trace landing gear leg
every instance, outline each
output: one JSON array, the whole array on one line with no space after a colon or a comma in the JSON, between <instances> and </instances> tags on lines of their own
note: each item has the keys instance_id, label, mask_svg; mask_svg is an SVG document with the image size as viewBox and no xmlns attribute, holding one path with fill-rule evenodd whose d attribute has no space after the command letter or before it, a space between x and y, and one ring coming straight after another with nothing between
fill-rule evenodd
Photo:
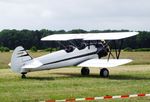
<instances>
[{"instance_id":1,"label":"landing gear leg","mask_svg":"<svg viewBox=\"0 0 150 102\"><path fill-rule=\"evenodd\" d=\"M25 74L22 74L21 78L23 79L26 78Z\"/></svg>"},{"instance_id":2,"label":"landing gear leg","mask_svg":"<svg viewBox=\"0 0 150 102\"><path fill-rule=\"evenodd\" d=\"M106 68L104 68L100 70L100 76L105 78L108 77L109 77L109 70Z\"/></svg>"},{"instance_id":3,"label":"landing gear leg","mask_svg":"<svg viewBox=\"0 0 150 102\"><path fill-rule=\"evenodd\" d=\"M83 67L81 70L81 74L85 76L89 75L90 71L88 67Z\"/></svg>"},{"instance_id":4,"label":"landing gear leg","mask_svg":"<svg viewBox=\"0 0 150 102\"><path fill-rule=\"evenodd\" d=\"M26 78L26 75L24 75L28 73L20 73L22 74L21 78L23 79Z\"/></svg>"}]
</instances>

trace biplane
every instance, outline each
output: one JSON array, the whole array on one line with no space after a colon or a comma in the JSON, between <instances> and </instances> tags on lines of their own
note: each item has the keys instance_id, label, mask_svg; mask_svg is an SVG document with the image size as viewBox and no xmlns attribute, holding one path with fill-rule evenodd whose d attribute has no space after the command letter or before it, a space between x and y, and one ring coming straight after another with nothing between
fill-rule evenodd
<instances>
[{"instance_id":1,"label":"biplane","mask_svg":"<svg viewBox=\"0 0 150 102\"><path fill-rule=\"evenodd\" d=\"M106 68L115 67L121 65L126 64L132 61L131 59L119 59L120 54L122 45L123 43L123 39L133 36L134 36L138 34L138 32L114 32L112 33L92 33L72 34L55 34L44 37L40 40L45 41L54 41L58 42L62 49L36 58L31 57L25 49L21 46L16 47L12 55L10 64L9 64L13 72L19 73L22 74L21 78L26 78L26 74L29 72L35 71L48 70L70 66L77 66L82 67L81 70L81 74L85 76L90 74L89 66L90 67L96 67L100 68L100 69L99 73L101 77L108 77L109 75L109 70ZM110 42L114 42L115 48L113 48L114 52L113 54L110 46ZM121 42L118 45L117 41ZM65 45L64 42L68 42Z\"/></svg>"}]
</instances>

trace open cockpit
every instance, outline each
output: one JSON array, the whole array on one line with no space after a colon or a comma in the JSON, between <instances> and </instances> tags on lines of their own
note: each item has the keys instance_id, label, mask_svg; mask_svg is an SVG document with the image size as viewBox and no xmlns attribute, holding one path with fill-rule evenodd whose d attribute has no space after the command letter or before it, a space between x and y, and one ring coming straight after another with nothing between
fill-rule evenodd
<instances>
[{"instance_id":1,"label":"open cockpit","mask_svg":"<svg viewBox=\"0 0 150 102\"><path fill-rule=\"evenodd\" d=\"M62 50L63 48L67 53L71 53L72 52L77 48L78 50L82 50L86 48L87 46L89 50L91 45L92 45L96 46L94 47L98 49L99 52L100 49L104 49L102 48L106 46L105 41L100 40L98 41L91 41L77 40L71 40L67 41L60 41L58 42Z\"/></svg>"}]
</instances>

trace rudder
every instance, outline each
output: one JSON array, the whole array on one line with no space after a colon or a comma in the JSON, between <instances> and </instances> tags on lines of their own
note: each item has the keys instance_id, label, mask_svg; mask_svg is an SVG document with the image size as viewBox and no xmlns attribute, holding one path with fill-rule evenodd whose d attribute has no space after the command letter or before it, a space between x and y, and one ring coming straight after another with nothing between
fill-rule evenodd
<instances>
[{"instance_id":1,"label":"rudder","mask_svg":"<svg viewBox=\"0 0 150 102\"><path fill-rule=\"evenodd\" d=\"M33 59L28 53L22 46L17 46L19 47L16 47L12 55L11 60L11 70L17 73L26 73L20 68L25 65L25 63Z\"/></svg>"}]
</instances>

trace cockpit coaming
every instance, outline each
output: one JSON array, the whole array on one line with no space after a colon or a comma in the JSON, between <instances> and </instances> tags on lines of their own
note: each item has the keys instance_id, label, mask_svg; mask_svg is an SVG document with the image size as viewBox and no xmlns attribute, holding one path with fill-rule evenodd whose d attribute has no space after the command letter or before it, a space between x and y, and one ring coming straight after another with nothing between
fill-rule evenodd
<instances>
[{"instance_id":1,"label":"cockpit coaming","mask_svg":"<svg viewBox=\"0 0 150 102\"><path fill-rule=\"evenodd\" d=\"M94 41L82 41L84 40L77 41L73 40L71 41L59 42L59 45L61 42L61 46L62 45L64 50L68 53L70 53L74 51L76 47L78 50L82 50L86 48L87 46L89 50L91 49L90 46L94 45L95 47L96 49L97 47L97 53L99 58L103 57L108 55L109 49L109 47L106 42L102 40Z\"/></svg>"}]
</instances>

